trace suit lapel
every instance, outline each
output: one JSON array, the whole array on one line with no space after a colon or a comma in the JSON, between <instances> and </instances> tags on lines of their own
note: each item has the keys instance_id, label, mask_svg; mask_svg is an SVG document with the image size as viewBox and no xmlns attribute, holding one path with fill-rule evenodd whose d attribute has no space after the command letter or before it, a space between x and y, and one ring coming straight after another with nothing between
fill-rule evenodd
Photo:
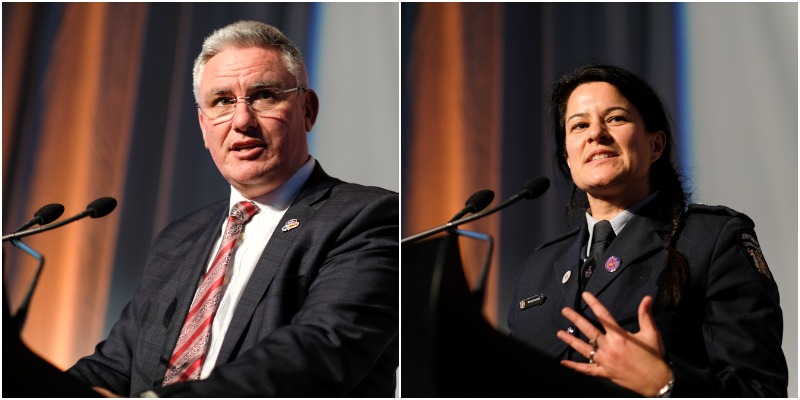
<instances>
[{"instance_id":1,"label":"suit lapel","mask_svg":"<svg viewBox=\"0 0 800 400\"><path fill-rule=\"evenodd\" d=\"M286 212L270 238L247 284L237 305L217 359L217 365L226 363L252 317L256 307L264 296L275 275L283 263L287 251L297 236L302 234L306 225L301 225L294 229L283 231L281 229L285 222L294 219L302 222L309 221L327 195L330 189L337 180L329 177L317 163L313 172L308 181L295 200Z\"/></svg>"},{"instance_id":2,"label":"suit lapel","mask_svg":"<svg viewBox=\"0 0 800 400\"><path fill-rule=\"evenodd\" d=\"M663 249L663 237L669 228L669 224L661 222L645 215L637 215L632 218L605 252L602 259L607 260L612 256L618 258L619 264L616 270L611 271L607 270L605 265L597 265L593 274L587 285L586 290L592 293L599 298L621 274L632 273L637 267L637 262ZM584 311L588 306L581 300L582 307Z\"/></svg>"},{"instance_id":3,"label":"suit lapel","mask_svg":"<svg viewBox=\"0 0 800 400\"><path fill-rule=\"evenodd\" d=\"M579 286L579 281L580 267L579 254L582 241L587 235L587 229L585 223L578 232L577 236L563 254L555 261L553 265L555 277L561 281L556 284L560 285L566 304L570 306L574 306Z\"/></svg>"}]
</instances>

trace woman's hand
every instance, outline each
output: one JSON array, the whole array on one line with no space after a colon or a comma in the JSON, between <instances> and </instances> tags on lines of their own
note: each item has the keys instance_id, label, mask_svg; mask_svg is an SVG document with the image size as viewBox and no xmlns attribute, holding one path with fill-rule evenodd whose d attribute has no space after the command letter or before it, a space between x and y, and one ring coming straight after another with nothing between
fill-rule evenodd
<instances>
[{"instance_id":1,"label":"woman's hand","mask_svg":"<svg viewBox=\"0 0 800 400\"><path fill-rule=\"evenodd\" d=\"M582 294L584 300L598 318L604 329L605 333L596 328L592 323L570 308L564 308L561 313L574 324L584 335L591 339L588 343L564 331L558 331L557 337L590 360L590 364L564 360L561 364L584 374L606 378L619 385L642 395L655 397L661 388L669 382L672 372L665 360L665 349L659 332L652 318L652 297L646 295L638 307L638 316L640 329L639 333L630 333L621 328L611 314L598 299L588 292Z\"/></svg>"}]
</instances>

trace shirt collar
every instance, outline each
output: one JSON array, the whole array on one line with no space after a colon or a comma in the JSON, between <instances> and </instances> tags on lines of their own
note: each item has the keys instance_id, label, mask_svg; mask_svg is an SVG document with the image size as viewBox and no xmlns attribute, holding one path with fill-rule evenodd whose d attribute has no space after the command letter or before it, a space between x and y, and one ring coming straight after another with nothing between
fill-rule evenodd
<instances>
[{"instance_id":1,"label":"shirt collar","mask_svg":"<svg viewBox=\"0 0 800 400\"><path fill-rule=\"evenodd\" d=\"M619 233L638 211L648 204L658 195L659 191L656 191L627 209L623 211L609 221L616 236ZM585 213L589 235L589 243L591 243L594 225L599 221L594 218L587 212Z\"/></svg>"},{"instance_id":2,"label":"shirt collar","mask_svg":"<svg viewBox=\"0 0 800 400\"><path fill-rule=\"evenodd\" d=\"M310 154L308 160L296 171L292 177L279 187L273 190L268 193L253 199L248 199L231 186L231 191L229 209L235 204L241 201L253 201L261 209L267 208L280 211L286 210L291 204L312 173L315 165L315 159Z\"/></svg>"}]
</instances>

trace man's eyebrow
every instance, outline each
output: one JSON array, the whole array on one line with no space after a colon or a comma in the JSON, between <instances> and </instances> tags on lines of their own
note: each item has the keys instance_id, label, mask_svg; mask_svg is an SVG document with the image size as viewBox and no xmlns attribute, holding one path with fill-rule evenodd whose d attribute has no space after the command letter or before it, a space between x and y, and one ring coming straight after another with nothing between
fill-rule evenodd
<instances>
[{"instance_id":1,"label":"man's eyebrow","mask_svg":"<svg viewBox=\"0 0 800 400\"><path fill-rule=\"evenodd\" d=\"M266 80L264 81L260 81L253 83L248 86L248 92L252 92L252 91L261 89L270 88L282 88L281 82L272 80Z\"/></svg>"},{"instance_id":2,"label":"man's eyebrow","mask_svg":"<svg viewBox=\"0 0 800 400\"><path fill-rule=\"evenodd\" d=\"M230 95L232 92L228 89L219 88L215 89L212 89L206 92L205 96L203 97L208 98L223 95Z\"/></svg>"},{"instance_id":3,"label":"man's eyebrow","mask_svg":"<svg viewBox=\"0 0 800 400\"><path fill-rule=\"evenodd\" d=\"M264 81L260 81L250 84L247 89L248 93L258 90L268 88L280 88L282 84L278 81L270 80L266 80ZM233 94L232 90L227 88L215 88L208 91L204 97L207 98L218 96L232 96Z\"/></svg>"}]
</instances>

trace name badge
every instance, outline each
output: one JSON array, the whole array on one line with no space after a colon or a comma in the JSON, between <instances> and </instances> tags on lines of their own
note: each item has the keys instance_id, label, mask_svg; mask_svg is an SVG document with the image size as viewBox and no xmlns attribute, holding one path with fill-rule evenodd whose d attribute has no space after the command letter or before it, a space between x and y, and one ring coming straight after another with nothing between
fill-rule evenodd
<instances>
[{"instance_id":1,"label":"name badge","mask_svg":"<svg viewBox=\"0 0 800 400\"><path fill-rule=\"evenodd\" d=\"M519 304L520 310L524 310L528 308L540 305L544 303L547 297L542 293L536 295L520 300Z\"/></svg>"}]
</instances>

